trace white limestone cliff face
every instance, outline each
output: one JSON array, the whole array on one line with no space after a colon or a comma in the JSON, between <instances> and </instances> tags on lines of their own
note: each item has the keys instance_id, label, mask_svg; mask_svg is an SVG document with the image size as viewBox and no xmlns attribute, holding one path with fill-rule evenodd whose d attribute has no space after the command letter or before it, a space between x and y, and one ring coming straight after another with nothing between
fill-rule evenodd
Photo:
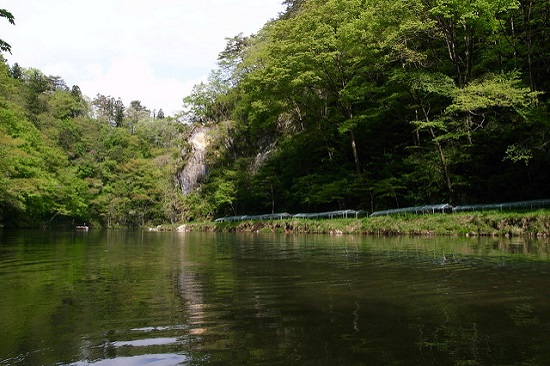
<instances>
[{"instance_id":1,"label":"white limestone cliff face","mask_svg":"<svg viewBox=\"0 0 550 366\"><path fill-rule=\"evenodd\" d=\"M190 156L183 170L179 172L177 177L183 194L187 195L193 191L198 186L200 182L208 173L208 167L205 160L207 149L210 143L210 140L208 135L209 129L205 127L195 129L188 141L191 146Z\"/></svg>"},{"instance_id":2,"label":"white limestone cliff face","mask_svg":"<svg viewBox=\"0 0 550 366\"><path fill-rule=\"evenodd\" d=\"M227 132L228 127L224 128L217 125L199 126L194 128L188 140L190 148L182 151L182 155L187 162L183 169L176 174L176 179L183 194L188 195L198 188L209 172L209 168L206 159L207 154L214 140L217 147L222 146L222 149L230 150L234 148L231 134ZM257 155L253 158L249 168L251 173L255 174L265 163L276 149L276 147L272 140L266 137L257 142ZM233 153L238 155L238 151Z\"/></svg>"}]
</instances>

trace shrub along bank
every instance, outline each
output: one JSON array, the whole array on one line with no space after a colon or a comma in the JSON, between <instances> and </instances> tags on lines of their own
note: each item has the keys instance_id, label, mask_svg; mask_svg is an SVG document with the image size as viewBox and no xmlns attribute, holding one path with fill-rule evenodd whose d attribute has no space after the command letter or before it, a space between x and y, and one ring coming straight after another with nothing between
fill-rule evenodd
<instances>
[{"instance_id":1,"label":"shrub along bank","mask_svg":"<svg viewBox=\"0 0 550 366\"><path fill-rule=\"evenodd\" d=\"M447 235L470 236L517 236L550 237L550 210L540 210L533 212L485 212L429 215L398 215L350 219L317 220L301 219L294 219L263 221L253 221L192 223L180 226L179 230L192 231L241 232L312 233L331 234L335 235L346 234L397 235ZM159 229L173 230L177 228L165 226Z\"/></svg>"}]
</instances>

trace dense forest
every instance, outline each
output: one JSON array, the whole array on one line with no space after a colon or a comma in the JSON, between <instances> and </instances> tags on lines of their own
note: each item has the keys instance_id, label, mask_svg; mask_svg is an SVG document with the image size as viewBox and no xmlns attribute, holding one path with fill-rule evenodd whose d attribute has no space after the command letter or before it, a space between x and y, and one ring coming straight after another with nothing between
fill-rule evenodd
<instances>
[{"instance_id":1,"label":"dense forest","mask_svg":"<svg viewBox=\"0 0 550 366\"><path fill-rule=\"evenodd\" d=\"M68 87L60 76L46 76L38 70L0 62L0 226L49 226L89 222L95 225L128 227L207 219L225 215L277 212L312 212L347 208L373 210L443 202L459 204L550 198L550 123L548 90L550 86L550 2L543 0L285 0L286 10L254 35L229 37L207 82L195 86L191 94L183 98L181 116L166 116L160 111L150 111L137 100L125 106L120 99L102 95L86 98L77 86ZM179 177L190 159L190 136L198 128L208 131L207 174L191 192L183 191ZM2 40L2 51L9 52L9 45Z\"/></svg>"},{"instance_id":2,"label":"dense forest","mask_svg":"<svg viewBox=\"0 0 550 366\"><path fill-rule=\"evenodd\" d=\"M181 158L179 140L186 127L169 117L164 117L162 111L153 114L137 100L125 107L120 99L98 95L91 101L82 95L78 86L67 87L61 78L48 76L35 69L21 69L16 63L10 68L3 61L0 65L0 173L0 219L4 226L43 226L90 223L114 226L139 226L151 222L161 222L176 216L170 211L177 188L169 177L174 175Z\"/></svg>"}]
</instances>

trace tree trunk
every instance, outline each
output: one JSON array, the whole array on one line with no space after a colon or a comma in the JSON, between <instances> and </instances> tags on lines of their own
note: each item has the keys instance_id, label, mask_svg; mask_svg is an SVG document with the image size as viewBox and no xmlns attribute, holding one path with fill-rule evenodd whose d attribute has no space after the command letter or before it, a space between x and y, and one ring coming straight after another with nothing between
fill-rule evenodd
<instances>
[{"instance_id":1,"label":"tree trunk","mask_svg":"<svg viewBox=\"0 0 550 366\"><path fill-rule=\"evenodd\" d=\"M435 144L437 148L443 171L443 177L449 193L450 199L452 199L453 193L452 183L451 178L449 171L448 164L443 147L440 141L438 141L433 127L429 127L429 131ZM422 112L423 110L424 117L427 123L430 123L430 120L427 109L422 106Z\"/></svg>"},{"instance_id":2,"label":"tree trunk","mask_svg":"<svg viewBox=\"0 0 550 366\"><path fill-rule=\"evenodd\" d=\"M441 144L436 138L435 132L434 132L433 128L430 128L429 130L435 143L437 147L440 159L442 166L445 182L447 186L447 188L449 192L450 198L452 198L453 192L452 183L445 154L443 148Z\"/></svg>"},{"instance_id":3,"label":"tree trunk","mask_svg":"<svg viewBox=\"0 0 550 366\"><path fill-rule=\"evenodd\" d=\"M533 66L532 55L533 51L532 40L532 34L533 34L531 18L532 13L533 1L525 1L521 3L524 17L525 29L525 40L527 51L526 60L527 62L529 77L531 91L536 91L536 86L533 74Z\"/></svg>"},{"instance_id":4,"label":"tree trunk","mask_svg":"<svg viewBox=\"0 0 550 366\"><path fill-rule=\"evenodd\" d=\"M360 160L358 154L356 143L355 135L353 129L350 130L351 144L352 150L354 158L354 161L356 169L358 175L361 175L361 171Z\"/></svg>"}]
</instances>

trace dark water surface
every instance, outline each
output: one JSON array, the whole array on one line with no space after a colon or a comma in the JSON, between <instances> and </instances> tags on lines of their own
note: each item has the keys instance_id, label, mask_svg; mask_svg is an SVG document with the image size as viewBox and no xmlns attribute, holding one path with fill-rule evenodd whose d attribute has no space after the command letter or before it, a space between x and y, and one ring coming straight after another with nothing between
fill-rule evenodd
<instances>
[{"instance_id":1,"label":"dark water surface","mask_svg":"<svg viewBox=\"0 0 550 366\"><path fill-rule=\"evenodd\" d=\"M549 242L518 239L418 238L414 237L382 238L351 236L185 233L159 233L91 230L86 232L16 231L0 231L0 365L408 365L550 365L550 246Z\"/></svg>"}]
</instances>

